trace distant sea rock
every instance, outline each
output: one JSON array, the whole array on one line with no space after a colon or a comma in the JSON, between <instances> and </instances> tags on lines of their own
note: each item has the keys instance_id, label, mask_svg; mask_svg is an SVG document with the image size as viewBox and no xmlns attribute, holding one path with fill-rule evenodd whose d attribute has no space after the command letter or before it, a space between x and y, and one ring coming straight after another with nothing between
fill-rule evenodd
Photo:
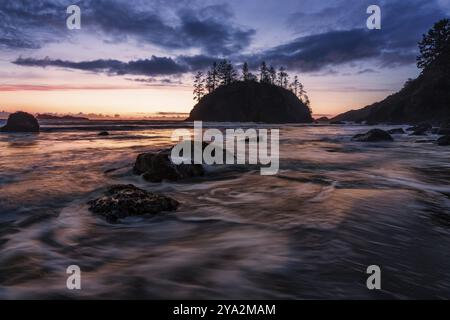
<instances>
[{"instance_id":1,"label":"distant sea rock","mask_svg":"<svg viewBox=\"0 0 450 320\"><path fill-rule=\"evenodd\" d=\"M10 115L5 126L0 129L1 132L24 132L37 133L41 130L38 122L36 118L32 115L28 113L24 112L17 112Z\"/></svg>"},{"instance_id":2,"label":"distant sea rock","mask_svg":"<svg viewBox=\"0 0 450 320\"><path fill-rule=\"evenodd\" d=\"M213 92L203 97L197 105L193 108L187 121L195 121L199 120L203 121L222 122L252 122L275 123L309 123L313 122L310 109L289 90L274 85L249 81L239 81L226 86L222 86L218 88Z\"/></svg>"},{"instance_id":3,"label":"distant sea rock","mask_svg":"<svg viewBox=\"0 0 450 320\"><path fill-rule=\"evenodd\" d=\"M387 132L383 130L379 129L373 129L363 134L359 134L355 135L352 139L352 141L363 142L377 142L388 141L392 141L394 140L391 135Z\"/></svg>"},{"instance_id":4,"label":"distant sea rock","mask_svg":"<svg viewBox=\"0 0 450 320\"><path fill-rule=\"evenodd\" d=\"M149 192L130 184L131 185L115 185L110 187L104 196L89 202L89 209L94 213L102 216L111 222L115 222L120 219L130 216L140 216L146 214L156 214L165 211L175 211L179 205L177 201L169 197Z\"/></svg>"},{"instance_id":5,"label":"distant sea rock","mask_svg":"<svg viewBox=\"0 0 450 320\"><path fill-rule=\"evenodd\" d=\"M37 119L42 120L52 120L71 121L89 121L89 119L84 117L68 116L70 115L62 116L58 116L46 114L38 114L37 117Z\"/></svg>"},{"instance_id":6,"label":"distant sea rock","mask_svg":"<svg viewBox=\"0 0 450 320\"><path fill-rule=\"evenodd\" d=\"M443 119L450 119L450 77L442 68L434 67L426 70L416 79L407 82L403 89L380 102L375 103L358 110L352 110L339 115L332 119L334 121L349 121L360 122L365 121L369 123L391 123L395 124L428 122L438 125L442 124Z\"/></svg>"}]
</instances>

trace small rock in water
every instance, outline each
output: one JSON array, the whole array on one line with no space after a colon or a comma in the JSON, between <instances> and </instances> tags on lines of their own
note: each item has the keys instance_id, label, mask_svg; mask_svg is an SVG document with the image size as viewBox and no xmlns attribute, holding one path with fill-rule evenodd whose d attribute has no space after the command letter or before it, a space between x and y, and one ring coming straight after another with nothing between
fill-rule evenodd
<instances>
[{"instance_id":1,"label":"small rock in water","mask_svg":"<svg viewBox=\"0 0 450 320\"><path fill-rule=\"evenodd\" d=\"M437 140L437 144L440 146L449 146L450 144L450 135L446 135L441 137Z\"/></svg>"},{"instance_id":2,"label":"small rock in water","mask_svg":"<svg viewBox=\"0 0 450 320\"><path fill-rule=\"evenodd\" d=\"M393 141L393 139L391 135L387 132L383 130L379 129L373 129L363 134L358 134L353 137L351 141L364 142L376 142L389 141Z\"/></svg>"},{"instance_id":3,"label":"small rock in water","mask_svg":"<svg viewBox=\"0 0 450 320\"><path fill-rule=\"evenodd\" d=\"M407 129L407 131L411 131L413 132L409 135L425 135L428 131L432 130L432 125L428 123L423 123L418 125Z\"/></svg>"},{"instance_id":4,"label":"small rock in water","mask_svg":"<svg viewBox=\"0 0 450 320\"><path fill-rule=\"evenodd\" d=\"M115 185L110 187L104 196L88 202L90 210L94 213L102 216L111 222L115 222L120 219L130 216L138 216L146 214L156 214L165 211L173 211L177 209L179 205L177 201L169 197L149 192L130 184L131 185Z\"/></svg>"},{"instance_id":5,"label":"small rock in water","mask_svg":"<svg viewBox=\"0 0 450 320\"><path fill-rule=\"evenodd\" d=\"M396 128L394 129L393 129L386 131L390 134L405 134L406 132L401 128Z\"/></svg>"},{"instance_id":6,"label":"small rock in water","mask_svg":"<svg viewBox=\"0 0 450 320\"><path fill-rule=\"evenodd\" d=\"M5 126L0 129L1 132L23 132L38 133L40 130L39 124L36 118L32 115L28 113L24 112L17 112L10 115Z\"/></svg>"},{"instance_id":7,"label":"small rock in water","mask_svg":"<svg viewBox=\"0 0 450 320\"><path fill-rule=\"evenodd\" d=\"M142 175L145 180L152 182L161 182L164 180L175 181L186 178L190 178L204 175L204 170L202 165L198 164L183 164L177 165L173 164L170 158L170 150L161 150L163 151L145 153L138 155L133 170L135 174Z\"/></svg>"},{"instance_id":8,"label":"small rock in water","mask_svg":"<svg viewBox=\"0 0 450 320\"><path fill-rule=\"evenodd\" d=\"M109 132L105 131L103 131L99 133L98 136L109 136Z\"/></svg>"}]
</instances>

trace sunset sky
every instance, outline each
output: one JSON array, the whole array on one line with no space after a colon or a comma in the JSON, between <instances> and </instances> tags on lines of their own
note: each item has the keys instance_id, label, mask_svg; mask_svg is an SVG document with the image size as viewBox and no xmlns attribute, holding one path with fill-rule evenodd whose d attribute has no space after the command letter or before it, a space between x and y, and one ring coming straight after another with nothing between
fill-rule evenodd
<instances>
[{"instance_id":1,"label":"sunset sky","mask_svg":"<svg viewBox=\"0 0 450 320\"><path fill-rule=\"evenodd\" d=\"M377 101L400 89L405 81L418 75L415 60L417 44L421 37L437 20L450 16L450 0L367 0L350 1L344 0L234 0L222 1L170 0L166 1L124 0L85 0L81 1L49 0L1 0L0 5L0 110L12 111L21 110L32 112L120 114L126 116L144 115L157 112L189 112L194 104L192 97L192 76L196 71L205 69L212 61L227 58L237 65L245 61L255 66L263 60L277 67L286 66L291 75L297 74L309 93L314 114L332 115ZM72 4L78 4L82 11L82 30L68 30L66 26L66 7ZM367 7L373 4L380 5L382 12L382 30L366 29Z\"/></svg>"}]
</instances>

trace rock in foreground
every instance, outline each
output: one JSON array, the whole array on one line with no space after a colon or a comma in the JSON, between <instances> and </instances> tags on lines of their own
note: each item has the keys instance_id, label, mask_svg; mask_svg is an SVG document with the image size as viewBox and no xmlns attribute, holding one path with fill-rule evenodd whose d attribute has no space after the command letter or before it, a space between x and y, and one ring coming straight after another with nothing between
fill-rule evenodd
<instances>
[{"instance_id":1,"label":"rock in foreground","mask_svg":"<svg viewBox=\"0 0 450 320\"><path fill-rule=\"evenodd\" d=\"M17 112L10 115L5 126L0 129L1 132L23 132L38 133L40 130L39 124L36 118L32 115L28 113L24 112Z\"/></svg>"},{"instance_id":2,"label":"rock in foreground","mask_svg":"<svg viewBox=\"0 0 450 320\"><path fill-rule=\"evenodd\" d=\"M353 137L351 141L364 142L376 142L389 141L393 141L393 139L391 135L387 132L383 130L379 129L373 129L363 134L358 134Z\"/></svg>"},{"instance_id":3,"label":"rock in foreground","mask_svg":"<svg viewBox=\"0 0 450 320\"><path fill-rule=\"evenodd\" d=\"M177 165L173 164L170 158L171 150L161 150L163 151L145 153L138 155L133 170L135 174L142 175L144 179L150 182L162 182L163 180L176 181L182 179L195 177L204 175L204 170L202 165L198 164L185 164Z\"/></svg>"},{"instance_id":4,"label":"rock in foreground","mask_svg":"<svg viewBox=\"0 0 450 320\"><path fill-rule=\"evenodd\" d=\"M115 185L110 187L104 196L89 202L89 210L104 217L109 221L114 222L119 219L131 216L138 216L146 214L156 214L165 211L175 211L179 205L177 201L169 197L148 192L133 185Z\"/></svg>"}]
</instances>

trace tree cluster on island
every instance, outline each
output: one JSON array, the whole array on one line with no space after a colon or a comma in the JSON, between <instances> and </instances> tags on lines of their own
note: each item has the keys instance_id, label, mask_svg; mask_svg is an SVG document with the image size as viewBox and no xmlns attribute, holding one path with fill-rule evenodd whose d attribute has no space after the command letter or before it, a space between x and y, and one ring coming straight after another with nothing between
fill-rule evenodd
<instances>
[{"instance_id":1,"label":"tree cluster on island","mask_svg":"<svg viewBox=\"0 0 450 320\"><path fill-rule=\"evenodd\" d=\"M218 63L214 62L210 69L205 73L199 71L194 78L194 100L200 101L204 95L212 93L218 88L222 86L226 86L238 81L249 82L249 81L263 83L278 86L291 91L307 106L310 107L310 101L302 83L299 80L297 75L294 76L292 81L290 81L290 76L284 67L280 67L277 71L273 66L267 66L266 62L262 62L259 68L259 73L256 75L250 72L247 61L242 66L241 76L239 76L231 62L227 60L223 60Z\"/></svg>"}]
</instances>

